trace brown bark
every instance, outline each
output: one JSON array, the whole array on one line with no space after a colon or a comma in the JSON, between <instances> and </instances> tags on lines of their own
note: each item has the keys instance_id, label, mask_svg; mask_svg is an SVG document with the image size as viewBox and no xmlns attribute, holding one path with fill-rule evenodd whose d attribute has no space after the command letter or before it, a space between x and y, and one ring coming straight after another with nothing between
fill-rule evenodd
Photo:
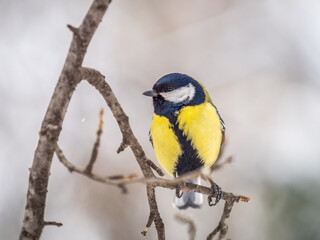
<instances>
[{"instance_id":1,"label":"brown bark","mask_svg":"<svg viewBox=\"0 0 320 240\"><path fill-rule=\"evenodd\" d=\"M44 212L48 182L52 159L60 132L66 111L73 93L78 83L82 80L80 70L88 45L104 14L111 0L94 0L83 21L79 28L68 27L74 32L73 37L65 63L42 123L38 145L35 151L32 167L30 170L29 183L27 195L27 200L22 228L19 239L39 239L43 228L46 223L44 220Z\"/></svg>"}]
</instances>

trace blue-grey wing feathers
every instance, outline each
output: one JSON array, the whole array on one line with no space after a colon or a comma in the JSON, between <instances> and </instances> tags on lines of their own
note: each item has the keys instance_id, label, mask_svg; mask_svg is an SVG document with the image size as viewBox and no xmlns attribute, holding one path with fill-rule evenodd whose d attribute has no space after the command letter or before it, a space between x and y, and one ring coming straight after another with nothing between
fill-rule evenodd
<instances>
[{"instance_id":1,"label":"blue-grey wing feathers","mask_svg":"<svg viewBox=\"0 0 320 240\"><path fill-rule=\"evenodd\" d=\"M153 140L151 134L151 128L149 131L149 140L151 143L153 148Z\"/></svg>"}]
</instances>

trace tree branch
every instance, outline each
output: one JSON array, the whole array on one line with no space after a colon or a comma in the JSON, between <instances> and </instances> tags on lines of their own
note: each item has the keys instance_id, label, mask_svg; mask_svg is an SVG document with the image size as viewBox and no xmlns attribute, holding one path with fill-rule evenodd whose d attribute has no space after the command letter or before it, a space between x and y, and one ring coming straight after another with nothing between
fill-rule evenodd
<instances>
[{"instance_id":1,"label":"tree branch","mask_svg":"<svg viewBox=\"0 0 320 240\"><path fill-rule=\"evenodd\" d=\"M184 216L180 214L176 214L175 217L175 219L181 223L189 225L188 226L189 240L193 240L195 239L196 231L196 226L192 219L190 217Z\"/></svg>"},{"instance_id":2,"label":"tree branch","mask_svg":"<svg viewBox=\"0 0 320 240\"><path fill-rule=\"evenodd\" d=\"M156 171L158 175L163 176L165 175L162 170L158 167L157 166L154 162L149 159L148 158L147 163L152 169Z\"/></svg>"},{"instance_id":3,"label":"tree branch","mask_svg":"<svg viewBox=\"0 0 320 240\"><path fill-rule=\"evenodd\" d=\"M58 222L52 221L46 222L48 221L44 221L44 225L51 225L59 227L63 226L63 224Z\"/></svg>"},{"instance_id":4,"label":"tree branch","mask_svg":"<svg viewBox=\"0 0 320 240\"><path fill-rule=\"evenodd\" d=\"M100 138L102 133L103 121L103 109L100 110L99 119L99 124L97 132L96 140L94 144L94 146L92 152L91 158L88 164L85 169L85 173L86 172L90 174L92 171L93 166L97 158L99 145L100 145Z\"/></svg>"},{"instance_id":5,"label":"tree branch","mask_svg":"<svg viewBox=\"0 0 320 240\"><path fill-rule=\"evenodd\" d=\"M143 236L147 236L146 235L148 231L148 230L152 224L154 220L154 216L152 212L150 212L148 220L145 228L141 233Z\"/></svg>"},{"instance_id":6,"label":"tree branch","mask_svg":"<svg viewBox=\"0 0 320 240\"><path fill-rule=\"evenodd\" d=\"M128 116L124 112L122 108L110 87L106 81L104 76L98 71L93 69L87 68L81 68L82 77L98 90L105 100L117 122L121 131L123 140L118 150L119 153L122 150L127 146L130 147L145 178L153 178L154 176L151 168L147 158L140 144L136 138L133 133L130 125ZM158 236L158 239L165 239L165 232L164 225L159 213L157 204L155 196L155 190L153 186L147 184L147 193L150 211L153 216Z\"/></svg>"},{"instance_id":7,"label":"tree branch","mask_svg":"<svg viewBox=\"0 0 320 240\"><path fill-rule=\"evenodd\" d=\"M96 181L106 184L118 186L122 186L134 184L141 183L152 186L153 188L160 187L169 189L173 190L183 188L206 195L211 196L215 193L212 188L192 183L186 181L197 177L202 174L203 170L201 169L183 175L177 178L173 179L168 179L155 177L149 178L135 178L138 176L136 174L124 175L119 175L104 177L91 173L87 173L86 171L81 169L73 164L67 160L59 146L57 144L56 149L56 153L58 158L63 165L71 172L76 172L89 178ZM221 199L227 201L238 202L240 201L245 202L249 202L251 199L245 196L235 194L222 191ZM113 181L117 179L119 181Z\"/></svg>"},{"instance_id":8,"label":"tree branch","mask_svg":"<svg viewBox=\"0 0 320 240\"><path fill-rule=\"evenodd\" d=\"M157 229L161 229L158 233L161 237L165 238L164 225L159 213L155 196L155 187L161 187L171 189L176 189L187 188L190 190L211 196L214 194L214 189L203 186L186 182L188 180L193 179L201 175L203 179L213 181L209 178L212 170L219 169L232 161L232 157L219 164L214 168L202 168L174 179L174 180L155 177L134 179L137 175L132 174L128 176L119 175L108 177L102 177L94 174L90 171L87 170L89 165L92 170L92 168L96 160L99 144L99 140L102 133L102 127L103 121L102 116L103 112L101 109L99 116L99 125L97 133L97 138L93 148L92 156L88 165L84 170L77 167L68 161L57 144L56 149L56 153L61 163L71 172L76 172L96 181L103 183L120 187L125 194L127 191L126 185L130 184L139 183L147 184L147 190L150 212L146 227L141 233L142 235L146 236L149 228L154 221ZM226 201L225 208L219 224L208 237L208 239L212 239L220 231L219 239L223 239L227 232L228 227L226 221L231 211L234 202L243 201L250 201L249 198L242 196L237 196L231 193L222 192L222 199ZM189 224L189 239L195 239L195 225L191 219L180 216L175 217L182 222ZM151 167L157 169L157 167L151 160L147 159L147 164ZM90 71L87 68L86 71Z\"/></svg>"},{"instance_id":9,"label":"tree branch","mask_svg":"<svg viewBox=\"0 0 320 240\"><path fill-rule=\"evenodd\" d=\"M225 201L225 204L224 208L223 213L219 222L218 226L208 235L207 240L211 240L216 234L220 232L218 239L220 240L225 238L226 235L228 231L227 219L229 218L231 211L235 201L230 200L226 200L228 201Z\"/></svg>"},{"instance_id":10,"label":"tree branch","mask_svg":"<svg viewBox=\"0 0 320 240\"><path fill-rule=\"evenodd\" d=\"M212 164L211 171L215 171L218 170L227 164L229 164L233 162L233 156L229 156L224 162L220 163L221 162L215 163L213 166Z\"/></svg>"},{"instance_id":11,"label":"tree branch","mask_svg":"<svg viewBox=\"0 0 320 240\"><path fill-rule=\"evenodd\" d=\"M93 180L102 183L119 187L122 191L123 193L127 193L127 189L123 183L122 182L118 183L114 180L123 180L125 179L127 181L136 177L137 176L136 174L124 175L108 176L104 177L91 173L93 172L89 172L85 169L82 169L74 165L70 162L67 160L59 146L57 144L55 152L60 162L71 172L76 172Z\"/></svg>"},{"instance_id":12,"label":"tree branch","mask_svg":"<svg viewBox=\"0 0 320 240\"><path fill-rule=\"evenodd\" d=\"M29 182L25 212L22 228L20 234L19 239L39 239L45 225L44 216L44 211L47 193L48 180L54 151L59 136L66 111L74 91L77 85L82 79L79 70L82 64L86 51L91 39L101 20L111 0L95 0L92 4L79 28L73 31L73 37L65 63L59 79L42 123L38 145L35 151L32 167L30 171Z\"/></svg>"}]
</instances>

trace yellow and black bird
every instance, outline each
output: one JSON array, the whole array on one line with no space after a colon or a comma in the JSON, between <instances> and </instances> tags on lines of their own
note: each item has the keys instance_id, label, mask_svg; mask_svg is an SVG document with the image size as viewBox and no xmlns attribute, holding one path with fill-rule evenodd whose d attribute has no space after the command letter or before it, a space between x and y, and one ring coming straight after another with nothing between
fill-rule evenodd
<instances>
[{"instance_id":1,"label":"yellow and black bird","mask_svg":"<svg viewBox=\"0 0 320 240\"><path fill-rule=\"evenodd\" d=\"M164 76L155 83L152 89L143 93L144 95L153 97L154 113L150 133L150 140L153 146L156 157L159 163L169 175L179 176L197 169L203 166L207 167L211 167L217 159L220 151L220 148L224 138L225 125L203 84L187 75L178 73L172 73ZM184 209L189 207L198 208L202 205L203 199L202 194L191 191L185 191L181 198L175 197L174 204L180 209ZM190 181L194 183L200 184L201 177Z\"/></svg>"}]
</instances>

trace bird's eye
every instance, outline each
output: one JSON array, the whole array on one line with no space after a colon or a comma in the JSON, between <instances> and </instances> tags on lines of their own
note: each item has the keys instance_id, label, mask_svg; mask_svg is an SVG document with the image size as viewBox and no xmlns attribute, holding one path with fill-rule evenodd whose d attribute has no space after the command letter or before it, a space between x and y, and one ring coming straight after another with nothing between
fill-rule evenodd
<instances>
[{"instance_id":1,"label":"bird's eye","mask_svg":"<svg viewBox=\"0 0 320 240\"><path fill-rule=\"evenodd\" d=\"M166 92L169 92L174 90L174 88L172 87L167 87L166 90Z\"/></svg>"}]
</instances>

